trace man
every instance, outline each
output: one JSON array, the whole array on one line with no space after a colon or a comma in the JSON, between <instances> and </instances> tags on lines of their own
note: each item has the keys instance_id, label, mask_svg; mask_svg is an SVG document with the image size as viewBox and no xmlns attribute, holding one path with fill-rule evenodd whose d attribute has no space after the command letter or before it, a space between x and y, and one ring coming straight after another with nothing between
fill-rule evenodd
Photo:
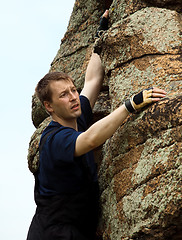
<instances>
[{"instance_id":1,"label":"man","mask_svg":"<svg viewBox=\"0 0 182 240\"><path fill-rule=\"evenodd\" d=\"M52 121L44 131L41 138L39 151L40 153L39 168L35 175L35 199L37 208L29 230L27 240L54 240L58 239L67 240L94 240L96 231L98 211L98 199L99 195L96 168L94 161L92 150L102 144L113 135L113 134L130 112L140 109L148 104L158 101L166 95L166 92L157 88L146 89L127 101L109 115L95 123L89 127L92 115L92 111L100 90L104 77L104 73L99 55L93 52L86 71L84 87L80 95L80 97L71 78L66 74L58 72L50 73L44 76L39 82L36 88L36 92L40 100L52 117ZM108 18L108 11L105 11L104 18Z\"/></svg>"}]
</instances>

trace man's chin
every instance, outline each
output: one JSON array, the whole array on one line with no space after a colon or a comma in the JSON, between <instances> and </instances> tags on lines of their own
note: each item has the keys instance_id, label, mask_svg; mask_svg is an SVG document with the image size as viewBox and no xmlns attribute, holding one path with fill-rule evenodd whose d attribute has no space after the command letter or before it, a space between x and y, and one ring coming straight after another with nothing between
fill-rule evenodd
<instances>
[{"instance_id":1,"label":"man's chin","mask_svg":"<svg viewBox=\"0 0 182 240\"><path fill-rule=\"evenodd\" d=\"M72 112L72 116L76 117L76 118L80 117L82 113L80 109L79 109L77 110L76 110Z\"/></svg>"},{"instance_id":2,"label":"man's chin","mask_svg":"<svg viewBox=\"0 0 182 240\"><path fill-rule=\"evenodd\" d=\"M77 113L77 116L80 117L82 113L80 109Z\"/></svg>"}]
</instances>

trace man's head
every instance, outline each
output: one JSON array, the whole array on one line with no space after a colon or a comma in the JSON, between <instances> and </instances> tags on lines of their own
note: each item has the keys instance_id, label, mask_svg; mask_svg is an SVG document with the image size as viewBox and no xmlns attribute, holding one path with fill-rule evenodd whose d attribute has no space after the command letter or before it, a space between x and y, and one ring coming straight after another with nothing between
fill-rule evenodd
<instances>
[{"instance_id":1,"label":"man's head","mask_svg":"<svg viewBox=\"0 0 182 240\"><path fill-rule=\"evenodd\" d=\"M69 81L73 82L72 78L67 74L62 72L52 72L47 74L46 74L38 83L35 90L37 96L43 105L44 105L44 101L52 102L52 95L53 94L50 88L50 83L56 81Z\"/></svg>"},{"instance_id":2,"label":"man's head","mask_svg":"<svg viewBox=\"0 0 182 240\"><path fill-rule=\"evenodd\" d=\"M67 74L60 72L53 72L45 75L38 83L36 89L36 93L38 97L47 110L52 116L55 120L61 123L71 121L81 115L81 111L79 97L79 95L73 83L73 80Z\"/></svg>"}]
</instances>

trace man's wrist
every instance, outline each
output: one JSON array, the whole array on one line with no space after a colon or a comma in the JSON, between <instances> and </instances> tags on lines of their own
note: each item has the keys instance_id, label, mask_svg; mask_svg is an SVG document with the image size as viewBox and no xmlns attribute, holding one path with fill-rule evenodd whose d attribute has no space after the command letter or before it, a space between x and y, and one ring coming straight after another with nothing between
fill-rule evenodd
<instances>
[{"instance_id":1,"label":"man's wrist","mask_svg":"<svg viewBox=\"0 0 182 240\"><path fill-rule=\"evenodd\" d=\"M132 100L131 99L127 99L124 104L125 107L128 112L131 113L135 112L136 110L132 104Z\"/></svg>"}]
</instances>

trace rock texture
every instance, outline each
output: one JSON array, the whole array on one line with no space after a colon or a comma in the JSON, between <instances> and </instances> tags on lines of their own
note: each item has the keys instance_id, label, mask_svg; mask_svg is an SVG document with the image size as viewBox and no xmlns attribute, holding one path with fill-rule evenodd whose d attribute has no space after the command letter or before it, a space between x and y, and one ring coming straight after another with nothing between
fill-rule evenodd
<instances>
[{"instance_id":1,"label":"rock texture","mask_svg":"<svg viewBox=\"0 0 182 240\"><path fill-rule=\"evenodd\" d=\"M95 120L106 115L115 109L128 97L144 88L155 86L165 89L168 93L167 98L136 114L130 116L109 140L101 147L95 151L96 158L99 164L99 180L101 191L101 214L98 232L98 239L109 240L182 240L182 127L182 22L182 0L115 0L111 1L87 0L76 0L68 27L58 52L51 65L50 71L65 71L72 76L78 89L82 88L84 80L84 75L93 47L99 51L106 74L104 84L98 101L94 109ZM33 122L37 129L31 138L28 157L29 166L34 166L32 172L36 169L38 154L38 144L41 133L50 120L37 99L33 95L32 112ZM96 43L94 38L100 16L106 8L110 8L110 28Z\"/></svg>"}]
</instances>

